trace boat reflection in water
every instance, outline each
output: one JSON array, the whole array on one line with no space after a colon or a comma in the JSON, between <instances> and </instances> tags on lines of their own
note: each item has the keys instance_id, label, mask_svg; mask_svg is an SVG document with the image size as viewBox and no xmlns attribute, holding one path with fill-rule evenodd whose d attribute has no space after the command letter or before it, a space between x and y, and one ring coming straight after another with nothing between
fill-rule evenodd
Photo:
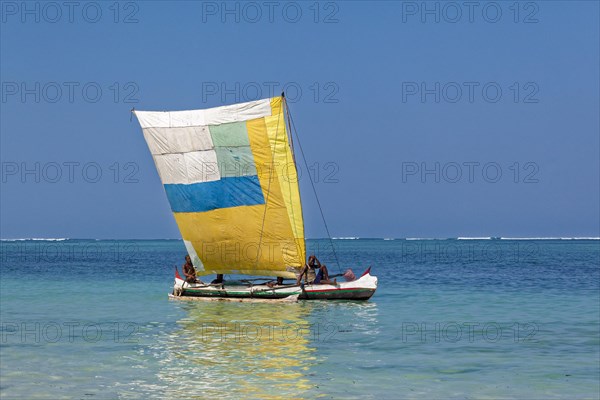
<instances>
[{"instance_id":1,"label":"boat reflection in water","mask_svg":"<svg viewBox=\"0 0 600 400\"><path fill-rule=\"evenodd\" d=\"M187 312L187 317L178 321L178 328L166 337L167 343L163 343L163 367L158 375L167 397L193 397L204 398L217 397L243 398L308 397L308 390L315 387L307 378L309 369L316 362L316 349L309 343L316 338L315 330L306 317L310 309L299 304L279 303L234 303L225 301L182 302L179 306Z\"/></svg>"}]
</instances>

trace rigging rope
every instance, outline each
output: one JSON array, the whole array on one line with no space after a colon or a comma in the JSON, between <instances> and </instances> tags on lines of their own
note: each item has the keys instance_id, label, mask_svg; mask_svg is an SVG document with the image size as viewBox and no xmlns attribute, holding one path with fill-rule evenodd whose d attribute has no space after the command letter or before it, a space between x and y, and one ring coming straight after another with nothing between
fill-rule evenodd
<instances>
[{"instance_id":1,"label":"rigging rope","mask_svg":"<svg viewBox=\"0 0 600 400\"><path fill-rule=\"evenodd\" d=\"M334 257L339 271L341 272L341 270L339 262L332 238L331 237L319 199L317 193L314 183L310 175L310 171L308 168L308 164L298 135L297 130L288 106L286 101L285 103L285 107L295 135L296 135L296 141L298 144L304 162L308 172L309 178L320 212L327 234L331 245Z\"/></svg>"}]
</instances>

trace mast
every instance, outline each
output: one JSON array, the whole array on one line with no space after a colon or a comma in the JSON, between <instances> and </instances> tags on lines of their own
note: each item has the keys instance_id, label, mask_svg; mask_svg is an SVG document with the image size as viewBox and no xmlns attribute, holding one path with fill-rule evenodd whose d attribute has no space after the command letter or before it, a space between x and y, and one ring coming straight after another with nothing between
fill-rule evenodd
<instances>
[{"instance_id":1,"label":"mast","mask_svg":"<svg viewBox=\"0 0 600 400\"><path fill-rule=\"evenodd\" d=\"M290 148L292 154L293 162L297 178L296 183L297 187L295 188L298 190L300 201L299 200L302 225L302 231L304 234L302 239L304 244L305 254L303 254L303 257L306 261L306 238L304 220L304 210L301 197L300 190L298 169L295 155L295 151L292 132L291 119L291 115L289 111L289 107L283 91L281 95L283 106L283 111L286 118ZM309 177L310 180L310 174Z\"/></svg>"}]
</instances>

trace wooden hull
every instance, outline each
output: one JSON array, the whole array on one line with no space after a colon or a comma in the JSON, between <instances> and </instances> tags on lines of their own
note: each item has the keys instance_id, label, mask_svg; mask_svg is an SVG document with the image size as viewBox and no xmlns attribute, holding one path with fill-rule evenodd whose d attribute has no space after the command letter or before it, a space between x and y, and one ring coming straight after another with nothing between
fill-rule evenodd
<instances>
[{"instance_id":1,"label":"wooden hull","mask_svg":"<svg viewBox=\"0 0 600 400\"><path fill-rule=\"evenodd\" d=\"M340 282L336 285L322 284L310 284L303 287L292 285L270 288L266 285L245 286L241 285L217 285L189 284L176 277L173 293L173 297L195 297L241 299L284 299L295 295L302 300L367 300L375 293L377 286L377 278L367 273L357 280L350 282Z\"/></svg>"}]
</instances>

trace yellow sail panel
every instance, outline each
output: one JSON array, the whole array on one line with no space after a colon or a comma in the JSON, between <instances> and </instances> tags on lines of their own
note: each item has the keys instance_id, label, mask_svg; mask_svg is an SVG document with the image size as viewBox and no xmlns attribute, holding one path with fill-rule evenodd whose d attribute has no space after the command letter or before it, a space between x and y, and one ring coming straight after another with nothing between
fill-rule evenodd
<instances>
[{"instance_id":1,"label":"yellow sail panel","mask_svg":"<svg viewBox=\"0 0 600 400\"><path fill-rule=\"evenodd\" d=\"M297 268L304 264L305 254L304 233L297 175L285 126L282 97L211 109L174 112L136 112L183 238L199 274L220 273L235 273L294 277L289 267Z\"/></svg>"},{"instance_id":2,"label":"yellow sail panel","mask_svg":"<svg viewBox=\"0 0 600 400\"><path fill-rule=\"evenodd\" d=\"M266 123L270 146L274 154L274 164L277 171L277 175L283 198L287 209L288 215L294 236L299 247L299 252L303 261L305 258L305 253L304 228L301 201L299 189L299 178L297 174L296 165L291 150L286 129L285 117L283 109L285 105L283 97L271 98L272 115L264 118ZM303 265L304 261L300 264Z\"/></svg>"},{"instance_id":3,"label":"yellow sail panel","mask_svg":"<svg viewBox=\"0 0 600 400\"><path fill-rule=\"evenodd\" d=\"M281 221L287 221L286 209L267 208L263 237L260 237L260 233L265 206L261 205L226 208L203 213L175 213L175 217L183 238L191 242L203 266L202 274L221 273L240 273L244 274L295 277L293 273L286 271L286 266L299 266L300 257L296 243L292 236L290 227Z\"/></svg>"}]
</instances>

